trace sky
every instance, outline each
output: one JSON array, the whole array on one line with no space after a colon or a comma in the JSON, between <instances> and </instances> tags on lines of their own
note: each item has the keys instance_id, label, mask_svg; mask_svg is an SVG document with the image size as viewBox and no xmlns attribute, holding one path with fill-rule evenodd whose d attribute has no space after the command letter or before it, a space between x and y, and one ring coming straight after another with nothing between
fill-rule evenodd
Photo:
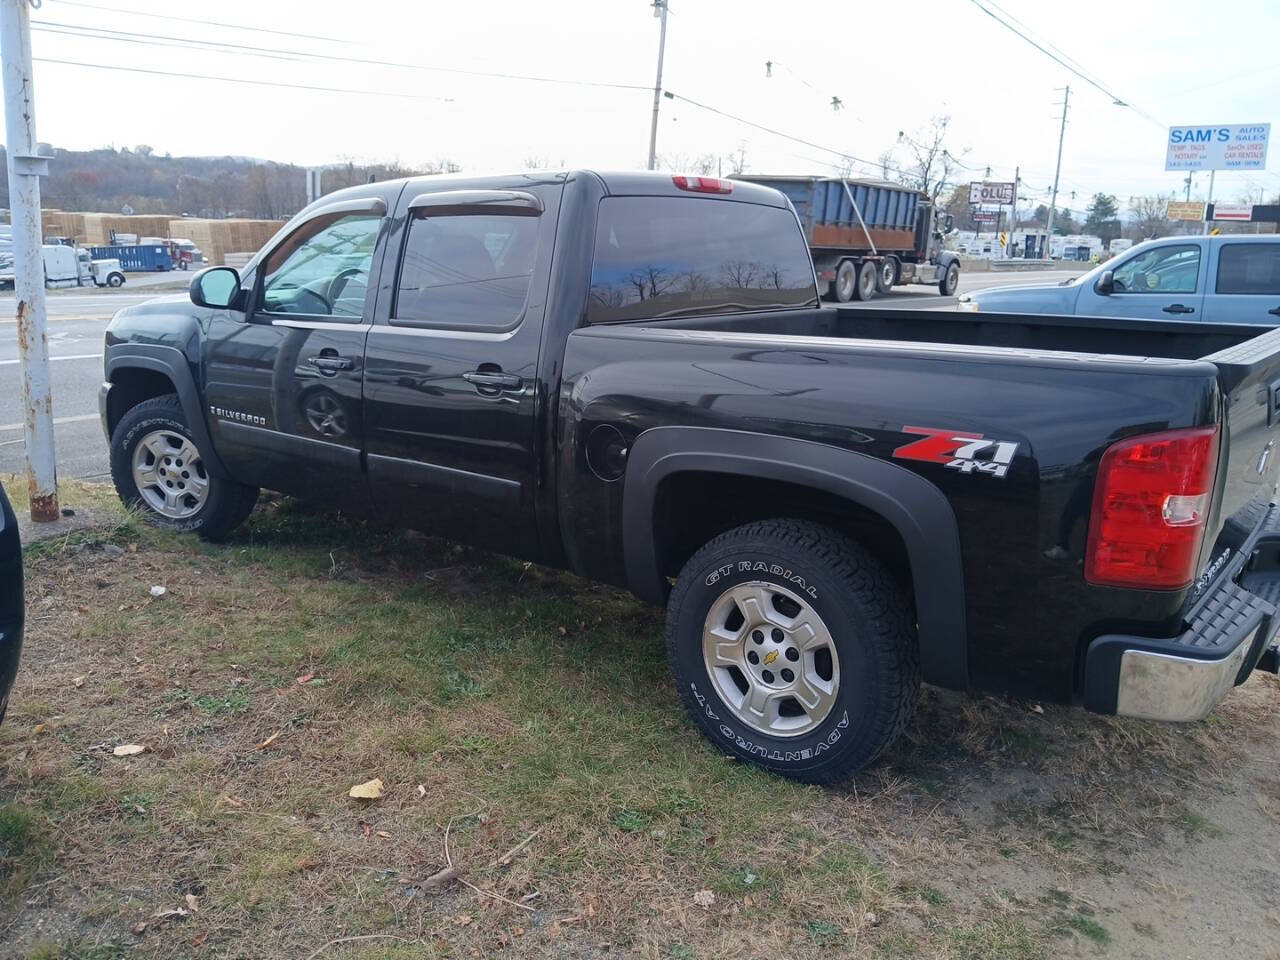
<instances>
[{"instance_id":1,"label":"sky","mask_svg":"<svg viewBox=\"0 0 1280 960\"><path fill-rule=\"evenodd\" d=\"M1020 166L1024 203L1045 202L1052 184L1064 85L1071 84L1058 204L1081 212L1097 190L1115 194L1122 209L1134 195L1185 193L1184 173L1163 171L1168 125L1271 122L1280 137L1279 3L1269 0L1125 0L1056 2L1011 0L922 0L892 9L860 0L671 0L662 88L685 99L661 100L656 150L667 160L743 152L748 173L832 174L842 154L873 161L888 150L904 168L911 158L898 133L919 139L936 117L948 116L947 146L966 166L956 179L1010 179ZM70 149L146 144L175 156L229 154L316 165L346 160L396 160L411 165L452 161L468 173L507 172L532 166L643 169L647 154L660 29L648 0L414 0L220 0L215 4L114 0L45 0L32 14L39 139ZM1280 194L1280 146L1271 146L1267 171L1219 173L1213 197L1225 202ZM1103 93L992 19L978 4L1003 16L1109 91ZM1204 199L1209 177L1196 175L1191 197Z\"/></svg>"}]
</instances>

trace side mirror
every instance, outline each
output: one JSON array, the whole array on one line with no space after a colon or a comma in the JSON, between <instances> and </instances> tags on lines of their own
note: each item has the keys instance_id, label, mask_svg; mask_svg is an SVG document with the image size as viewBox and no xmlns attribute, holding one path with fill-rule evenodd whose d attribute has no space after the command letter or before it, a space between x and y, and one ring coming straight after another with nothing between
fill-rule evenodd
<instances>
[{"instance_id":1,"label":"side mirror","mask_svg":"<svg viewBox=\"0 0 1280 960\"><path fill-rule=\"evenodd\" d=\"M235 269L227 267L210 267L196 274L189 283L189 294L192 301L196 306L218 309L225 309L233 305L240 290L240 277Z\"/></svg>"},{"instance_id":2,"label":"side mirror","mask_svg":"<svg viewBox=\"0 0 1280 960\"><path fill-rule=\"evenodd\" d=\"M949 214L945 217L944 224L944 233L949 233L953 230L954 222L954 216Z\"/></svg>"},{"instance_id":3,"label":"side mirror","mask_svg":"<svg viewBox=\"0 0 1280 960\"><path fill-rule=\"evenodd\" d=\"M1096 292L1103 295L1109 295L1113 293L1114 289L1114 278L1113 271L1109 270L1103 272L1096 283L1095 288Z\"/></svg>"}]
</instances>

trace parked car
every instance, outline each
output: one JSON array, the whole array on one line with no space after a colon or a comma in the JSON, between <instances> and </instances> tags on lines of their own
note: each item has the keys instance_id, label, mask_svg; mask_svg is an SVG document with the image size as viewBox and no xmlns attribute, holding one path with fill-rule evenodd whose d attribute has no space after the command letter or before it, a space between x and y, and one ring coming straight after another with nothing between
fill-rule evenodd
<instances>
[{"instance_id":1,"label":"parked car","mask_svg":"<svg viewBox=\"0 0 1280 960\"><path fill-rule=\"evenodd\" d=\"M24 613L23 566L20 539L15 516L4 490L0 486L0 722L7 712L10 692L15 679L23 640Z\"/></svg>"},{"instance_id":2,"label":"parked car","mask_svg":"<svg viewBox=\"0 0 1280 960\"><path fill-rule=\"evenodd\" d=\"M426 177L364 185L323 197L292 219L242 270L215 266L193 277L189 293L120 310L107 328L101 410L117 492L158 524L224 538L249 515L261 486L623 585L667 610L667 651L680 695L702 733L727 753L803 780L828 782L875 760L902 728L923 681L957 690L1010 692L1117 714L1169 720L1201 718L1257 667L1276 670L1274 596L1280 595L1280 510L1271 505L1280 401L1280 333L1244 326L824 306L797 214L781 194L759 184L682 176L580 172L484 178Z\"/></svg>"},{"instance_id":3,"label":"parked car","mask_svg":"<svg viewBox=\"0 0 1280 960\"><path fill-rule=\"evenodd\" d=\"M962 294L957 305L960 310L1162 319L1196 319L1213 323L1253 324L1260 326L1280 326L1280 235L1175 236L1146 241L1078 278L1058 284L1017 285Z\"/></svg>"}]
</instances>

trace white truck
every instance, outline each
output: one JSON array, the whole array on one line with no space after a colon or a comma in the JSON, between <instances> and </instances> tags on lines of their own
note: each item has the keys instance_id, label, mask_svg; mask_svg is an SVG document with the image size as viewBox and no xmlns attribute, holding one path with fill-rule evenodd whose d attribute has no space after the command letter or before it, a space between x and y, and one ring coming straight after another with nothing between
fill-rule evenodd
<instances>
[{"instance_id":1,"label":"white truck","mask_svg":"<svg viewBox=\"0 0 1280 960\"><path fill-rule=\"evenodd\" d=\"M113 258L93 260L88 250L58 244L43 244L41 248L46 286L52 288L88 285L118 287L124 284L126 278L118 259ZM0 255L0 288L12 288L14 284L14 267L11 251Z\"/></svg>"}]
</instances>

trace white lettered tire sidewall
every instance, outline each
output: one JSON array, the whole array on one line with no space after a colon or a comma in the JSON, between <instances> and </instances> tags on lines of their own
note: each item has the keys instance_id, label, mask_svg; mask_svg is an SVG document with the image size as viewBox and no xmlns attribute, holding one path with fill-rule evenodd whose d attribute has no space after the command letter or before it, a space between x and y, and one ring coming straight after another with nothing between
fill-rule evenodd
<instances>
[{"instance_id":1,"label":"white lettered tire sidewall","mask_svg":"<svg viewBox=\"0 0 1280 960\"><path fill-rule=\"evenodd\" d=\"M909 642L910 622L905 601L881 566L850 541L814 524L797 521L767 521L739 528L712 541L690 559L671 594L667 622L668 654L682 700L705 735L726 753L797 779L829 783L871 763L897 734L915 698L914 691L904 694L909 703L896 702L908 688L919 687L913 644L908 652L898 648ZM746 725L720 697L704 662L702 636L707 611L727 589L751 581L766 581L803 596L831 633L839 659L840 680L835 702L828 716L813 730L797 736L771 736ZM863 582L861 590L850 584L850 577Z\"/></svg>"}]
</instances>

